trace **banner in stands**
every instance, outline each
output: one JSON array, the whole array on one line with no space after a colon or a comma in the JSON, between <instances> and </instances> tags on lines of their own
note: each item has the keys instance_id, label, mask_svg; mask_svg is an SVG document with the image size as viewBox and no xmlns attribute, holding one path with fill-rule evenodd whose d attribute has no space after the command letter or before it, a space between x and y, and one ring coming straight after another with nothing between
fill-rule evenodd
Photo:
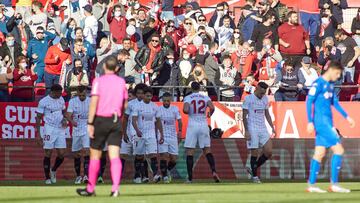
<instances>
[{"instance_id":1,"label":"banner in stands","mask_svg":"<svg viewBox=\"0 0 360 203\"><path fill-rule=\"evenodd\" d=\"M35 139L35 127L36 109L37 103L33 102L34 103L0 103L0 139ZM315 135L309 135L306 131L307 120L305 104L304 102L273 102L269 109L273 122L276 128L276 136L273 138L313 138ZM220 128L224 131L223 138L244 138L244 132L241 103L237 102L214 102L216 110L209 123L213 128ZM344 137L353 138L360 138L360 110L360 103L346 102L342 104L351 117L353 117L358 125L353 129L349 128L348 123L336 111L334 114L334 123ZM183 103L174 103L179 109L182 115L184 125L183 126L183 139L186 135L187 117L182 111ZM269 133L271 132L270 127L267 125Z\"/></svg>"},{"instance_id":2,"label":"banner in stands","mask_svg":"<svg viewBox=\"0 0 360 203\"><path fill-rule=\"evenodd\" d=\"M263 179L295 179L304 180L308 177L310 161L313 153L314 141L311 139L275 139L273 142L273 158L260 168L260 177ZM35 140L12 139L10 140L1 140L0 151L0 181L7 180L44 180L43 169L42 165L43 161L43 151L41 146L35 144ZM250 158L246 148L246 143L244 139L217 139L212 141L212 151L215 157L217 170L221 179L235 180L236 179L242 179L242 182L246 182L248 177L245 167L249 167ZM360 179L360 143L360 139L344 139L345 154L341 174L341 179ZM75 175L73 161L73 157L71 153L71 140L68 138L68 148L63 165L58 169L57 176L57 180L75 180ZM211 179L211 173L206 158L202 154L201 150L197 150L195 156L194 179ZM182 141L179 145L179 157L176 168L172 172L172 176L177 179L185 179L187 175L185 150ZM328 153L321 168L319 176L322 179L329 179L330 169L331 153ZM132 179L134 171L131 157L125 169L125 179ZM105 178L110 179L108 163ZM57 156L53 152L52 164Z\"/></svg>"}]
</instances>

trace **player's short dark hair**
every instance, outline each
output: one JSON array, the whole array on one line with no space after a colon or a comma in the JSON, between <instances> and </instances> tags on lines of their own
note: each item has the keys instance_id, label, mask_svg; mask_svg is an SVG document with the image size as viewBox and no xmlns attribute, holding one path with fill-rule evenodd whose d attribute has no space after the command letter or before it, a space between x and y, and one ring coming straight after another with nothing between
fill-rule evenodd
<instances>
[{"instance_id":1,"label":"player's short dark hair","mask_svg":"<svg viewBox=\"0 0 360 203\"><path fill-rule=\"evenodd\" d=\"M163 98L168 97L170 97L171 99L172 95L168 92L165 92L162 96Z\"/></svg>"},{"instance_id":2,"label":"player's short dark hair","mask_svg":"<svg viewBox=\"0 0 360 203\"><path fill-rule=\"evenodd\" d=\"M201 87L200 84L201 83L196 82L192 82L191 85L191 89L195 91L199 91Z\"/></svg>"},{"instance_id":3,"label":"player's short dark hair","mask_svg":"<svg viewBox=\"0 0 360 203\"><path fill-rule=\"evenodd\" d=\"M61 85L59 84L54 84L55 85L52 85L50 90L52 91L50 92L61 92L63 89Z\"/></svg>"},{"instance_id":4,"label":"player's short dark hair","mask_svg":"<svg viewBox=\"0 0 360 203\"><path fill-rule=\"evenodd\" d=\"M342 71L344 69L340 62L338 61L331 61L328 66L328 70L331 69L341 70Z\"/></svg>"},{"instance_id":5,"label":"player's short dark hair","mask_svg":"<svg viewBox=\"0 0 360 203\"><path fill-rule=\"evenodd\" d=\"M153 96L153 89L151 87L147 86L144 88L144 94L149 93L151 93Z\"/></svg>"},{"instance_id":6,"label":"player's short dark hair","mask_svg":"<svg viewBox=\"0 0 360 203\"><path fill-rule=\"evenodd\" d=\"M114 56L110 56L106 59L105 63L106 69L110 70L111 71L115 71L117 67L118 63L117 58Z\"/></svg>"},{"instance_id":7,"label":"player's short dark hair","mask_svg":"<svg viewBox=\"0 0 360 203\"><path fill-rule=\"evenodd\" d=\"M134 89L134 92L136 95L139 90L143 90L144 92L144 90L147 86L147 85L143 83L140 83L136 85Z\"/></svg>"},{"instance_id":8,"label":"player's short dark hair","mask_svg":"<svg viewBox=\"0 0 360 203\"><path fill-rule=\"evenodd\" d=\"M258 84L258 88L259 87L263 89L268 89L269 86L264 82L259 82Z\"/></svg>"},{"instance_id":9,"label":"player's short dark hair","mask_svg":"<svg viewBox=\"0 0 360 203\"><path fill-rule=\"evenodd\" d=\"M82 85L81 85L77 87L77 91L79 92L83 92L87 90L87 87Z\"/></svg>"}]
</instances>

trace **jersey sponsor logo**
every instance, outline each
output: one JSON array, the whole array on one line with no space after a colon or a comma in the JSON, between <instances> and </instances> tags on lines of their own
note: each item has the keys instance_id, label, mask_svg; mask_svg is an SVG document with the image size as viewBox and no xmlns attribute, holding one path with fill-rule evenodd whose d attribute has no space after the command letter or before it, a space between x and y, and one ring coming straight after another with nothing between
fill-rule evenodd
<instances>
[{"instance_id":1,"label":"jersey sponsor logo","mask_svg":"<svg viewBox=\"0 0 360 203\"><path fill-rule=\"evenodd\" d=\"M308 94L311 96L315 96L316 92L316 87L314 86L312 87L311 87Z\"/></svg>"}]
</instances>

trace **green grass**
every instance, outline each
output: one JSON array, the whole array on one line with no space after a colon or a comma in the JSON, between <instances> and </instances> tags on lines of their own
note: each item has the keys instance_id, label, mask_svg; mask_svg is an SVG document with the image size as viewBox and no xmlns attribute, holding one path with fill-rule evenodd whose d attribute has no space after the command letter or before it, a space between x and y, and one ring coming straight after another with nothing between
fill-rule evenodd
<instances>
[{"instance_id":1,"label":"green grass","mask_svg":"<svg viewBox=\"0 0 360 203\"><path fill-rule=\"evenodd\" d=\"M5 183L0 183L0 185L8 185L0 187L0 203L17 203L21 202L38 203L71 203L75 202L92 203L98 202L105 203L117 202L126 203L217 203L248 202L254 203L259 202L284 203L307 203L314 202L319 203L342 202L360 202L360 184L348 182L341 184L345 187L352 189L351 194L310 194L304 192L307 183L264 183L259 185L247 183L224 183L218 184L210 183L200 183L186 184L182 183L164 184L149 184L145 185L123 184L121 187L121 196L117 198L112 198L108 197L111 187L110 185L101 185L96 188L97 197L80 197L76 195L75 189L79 187L63 182L57 185L45 186L38 182L16 183L9 182ZM320 183L319 186L324 189L328 188L328 183Z\"/></svg>"}]
</instances>

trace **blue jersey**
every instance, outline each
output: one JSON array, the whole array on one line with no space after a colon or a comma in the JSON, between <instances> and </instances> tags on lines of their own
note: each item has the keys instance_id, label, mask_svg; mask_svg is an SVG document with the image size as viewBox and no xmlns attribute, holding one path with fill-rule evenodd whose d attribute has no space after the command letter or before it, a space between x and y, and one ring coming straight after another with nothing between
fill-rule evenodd
<instances>
[{"instance_id":1,"label":"blue jersey","mask_svg":"<svg viewBox=\"0 0 360 203\"><path fill-rule=\"evenodd\" d=\"M307 115L309 123L314 123L316 134L316 146L322 146L329 147L334 145L339 142L339 138L333 126L333 117L332 113L331 106L334 106L337 111L344 117L347 118L348 115L340 105L337 97L334 91L334 83L324 80L323 77L319 77L313 84L309 92L306 104L307 110Z\"/></svg>"}]
</instances>

